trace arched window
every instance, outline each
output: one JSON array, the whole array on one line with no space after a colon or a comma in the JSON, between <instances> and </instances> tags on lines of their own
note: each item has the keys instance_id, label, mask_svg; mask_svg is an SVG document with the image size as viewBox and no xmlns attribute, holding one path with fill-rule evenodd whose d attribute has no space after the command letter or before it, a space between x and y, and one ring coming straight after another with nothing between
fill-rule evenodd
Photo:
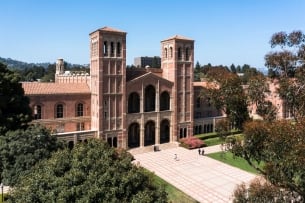
<instances>
[{"instance_id":1,"label":"arched window","mask_svg":"<svg viewBox=\"0 0 305 203\"><path fill-rule=\"evenodd\" d=\"M155 123L152 121L148 121L145 125L145 131L144 146L150 145L154 145L155 143Z\"/></svg>"},{"instance_id":2,"label":"arched window","mask_svg":"<svg viewBox=\"0 0 305 203\"><path fill-rule=\"evenodd\" d=\"M121 43L119 42L117 42L117 48L116 53L117 51L117 57L120 57L121 55Z\"/></svg>"},{"instance_id":3,"label":"arched window","mask_svg":"<svg viewBox=\"0 0 305 203\"><path fill-rule=\"evenodd\" d=\"M83 108L84 105L82 103L78 103L76 107L76 115L77 117L82 116L84 115Z\"/></svg>"},{"instance_id":4,"label":"arched window","mask_svg":"<svg viewBox=\"0 0 305 203\"><path fill-rule=\"evenodd\" d=\"M196 107L199 108L200 108L201 100L199 96L196 100Z\"/></svg>"},{"instance_id":5,"label":"arched window","mask_svg":"<svg viewBox=\"0 0 305 203\"><path fill-rule=\"evenodd\" d=\"M128 100L128 113L139 113L140 111L140 98L138 93L134 92L130 94Z\"/></svg>"},{"instance_id":6,"label":"arched window","mask_svg":"<svg viewBox=\"0 0 305 203\"><path fill-rule=\"evenodd\" d=\"M108 45L107 41L105 41L103 46L103 50L104 56L108 56Z\"/></svg>"},{"instance_id":7,"label":"arched window","mask_svg":"<svg viewBox=\"0 0 305 203\"><path fill-rule=\"evenodd\" d=\"M63 118L64 112L64 108L62 104L57 104L56 107L55 117L58 118Z\"/></svg>"},{"instance_id":8,"label":"arched window","mask_svg":"<svg viewBox=\"0 0 305 203\"><path fill-rule=\"evenodd\" d=\"M180 48L179 46L178 51L178 60L181 60L182 58L181 46Z\"/></svg>"},{"instance_id":9,"label":"arched window","mask_svg":"<svg viewBox=\"0 0 305 203\"><path fill-rule=\"evenodd\" d=\"M114 55L114 42L111 42L110 45L110 54L112 58Z\"/></svg>"},{"instance_id":10,"label":"arched window","mask_svg":"<svg viewBox=\"0 0 305 203\"><path fill-rule=\"evenodd\" d=\"M168 51L166 47L164 50L164 57L167 58L168 56Z\"/></svg>"},{"instance_id":11,"label":"arched window","mask_svg":"<svg viewBox=\"0 0 305 203\"><path fill-rule=\"evenodd\" d=\"M35 105L34 108L34 119L41 119L42 117L42 110L40 105Z\"/></svg>"},{"instance_id":12,"label":"arched window","mask_svg":"<svg viewBox=\"0 0 305 203\"><path fill-rule=\"evenodd\" d=\"M189 61L189 49L188 46L185 50L185 61Z\"/></svg>"},{"instance_id":13,"label":"arched window","mask_svg":"<svg viewBox=\"0 0 305 203\"><path fill-rule=\"evenodd\" d=\"M150 85L145 88L145 112L155 111L155 97L156 93L155 88L151 85Z\"/></svg>"},{"instance_id":14,"label":"arched window","mask_svg":"<svg viewBox=\"0 0 305 203\"><path fill-rule=\"evenodd\" d=\"M160 144L169 142L170 140L170 125L168 120L162 120L161 124L160 125Z\"/></svg>"},{"instance_id":15,"label":"arched window","mask_svg":"<svg viewBox=\"0 0 305 203\"><path fill-rule=\"evenodd\" d=\"M173 49L174 48L170 47L170 58L174 57L173 56Z\"/></svg>"},{"instance_id":16,"label":"arched window","mask_svg":"<svg viewBox=\"0 0 305 203\"><path fill-rule=\"evenodd\" d=\"M164 91L160 96L160 111L169 110L170 110L170 97L168 93L169 92Z\"/></svg>"},{"instance_id":17,"label":"arched window","mask_svg":"<svg viewBox=\"0 0 305 203\"><path fill-rule=\"evenodd\" d=\"M139 147L140 145L140 127L138 123L133 123L129 126L128 131L128 147L130 148Z\"/></svg>"}]
</instances>

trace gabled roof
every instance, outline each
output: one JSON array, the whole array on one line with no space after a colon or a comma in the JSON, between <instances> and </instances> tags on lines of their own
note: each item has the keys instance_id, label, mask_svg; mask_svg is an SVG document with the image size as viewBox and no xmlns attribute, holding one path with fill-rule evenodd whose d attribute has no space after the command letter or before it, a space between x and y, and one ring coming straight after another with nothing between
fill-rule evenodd
<instances>
[{"instance_id":1,"label":"gabled roof","mask_svg":"<svg viewBox=\"0 0 305 203\"><path fill-rule=\"evenodd\" d=\"M126 32L119 30L115 28L105 26L105 27L100 28L90 33L91 34L97 31L114 32L122 33L126 34Z\"/></svg>"},{"instance_id":2,"label":"gabled roof","mask_svg":"<svg viewBox=\"0 0 305 203\"><path fill-rule=\"evenodd\" d=\"M173 36L168 38L164 40L161 41L165 41L172 40L174 39L179 40L184 40L193 41L195 40L179 35L175 35Z\"/></svg>"},{"instance_id":3,"label":"gabled roof","mask_svg":"<svg viewBox=\"0 0 305 203\"><path fill-rule=\"evenodd\" d=\"M147 73L133 79L128 82L127 83L127 84L132 83L139 81L145 80L147 78L153 78L157 80L160 80L164 82L170 84L168 85L173 85L173 82L170 81L158 76L155 74L151 72L147 72Z\"/></svg>"},{"instance_id":4,"label":"gabled roof","mask_svg":"<svg viewBox=\"0 0 305 203\"><path fill-rule=\"evenodd\" d=\"M25 95L41 95L60 94L66 94L64 95L71 94L89 94L91 93L89 87L86 83L53 83L33 82L23 82L22 84L23 90L24 88Z\"/></svg>"}]
</instances>

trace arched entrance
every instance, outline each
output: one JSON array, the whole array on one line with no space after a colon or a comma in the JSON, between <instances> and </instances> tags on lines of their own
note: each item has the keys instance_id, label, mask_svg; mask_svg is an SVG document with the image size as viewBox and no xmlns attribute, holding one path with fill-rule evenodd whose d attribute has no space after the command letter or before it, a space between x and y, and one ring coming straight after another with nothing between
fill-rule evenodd
<instances>
[{"instance_id":1,"label":"arched entrance","mask_svg":"<svg viewBox=\"0 0 305 203\"><path fill-rule=\"evenodd\" d=\"M151 85L150 85L145 88L145 107L144 105L145 112L148 112L155 111L155 101L156 93L155 88Z\"/></svg>"},{"instance_id":2,"label":"arched entrance","mask_svg":"<svg viewBox=\"0 0 305 203\"><path fill-rule=\"evenodd\" d=\"M140 111L140 98L138 93L134 92L130 94L128 100L128 113L139 113Z\"/></svg>"},{"instance_id":3,"label":"arched entrance","mask_svg":"<svg viewBox=\"0 0 305 203\"><path fill-rule=\"evenodd\" d=\"M128 147L131 148L139 147L140 145L140 128L138 123L133 123L129 126L128 131Z\"/></svg>"},{"instance_id":4,"label":"arched entrance","mask_svg":"<svg viewBox=\"0 0 305 203\"><path fill-rule=\"evenodd\" d=\"M160 111L170 110L170 97L168 93L169 92L164 91L160 96Z\"/></svg>"},{"instance_id":5,"label":"arched entrance","mask_svg":"<svg viewBox=\"0 0 305 203\"><path fill-rule=\"evenodd\" d=\"M162 120L162 121L160 125L160 144L164 143L168 143L170 140L170 125L168 120Z\"/></svg>"},{"instance_id":6,"label":"arched entrance","mask_svg":"<svg viewBox=\"0 0 305 203\"><path fill-rule=\"evenodd\" d=\"M148 121L145 125L145 129L144 142L144 146L153 145L155 144L155 123L152 121Z\"/></svg>"}]
</instances>

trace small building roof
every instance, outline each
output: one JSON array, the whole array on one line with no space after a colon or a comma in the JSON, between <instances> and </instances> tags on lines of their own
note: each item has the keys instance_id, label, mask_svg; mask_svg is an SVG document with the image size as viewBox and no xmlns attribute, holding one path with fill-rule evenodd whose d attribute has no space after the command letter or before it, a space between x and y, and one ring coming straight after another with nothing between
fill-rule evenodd
<instances>
[{"instance_id":1,"label":"small building roof","mask_svg":"<svg viewBox=\"0 0 305 203\"><path fill-rule=\"evenodd\" d=\"M118 29L106 26L101 28L100 28L90 33L91 34L97 31L101 31L112 32L124 33L125 34L127 33L123 31Z\"/></svg>"},{"instance_id":2,"label":"small building roof","mask_svg":"<svg viewBox=\"0 0 305 203\"><path fill-rule=\"evenodd\" d=\"M26 95L41 95L60 94L91 94L89 86L85 83L52 83L32 82L22 82L22 86Z\"/></svg>"},{"instance_id":3,"label":"small building roof","mask_svg":"<svg viewBox=\"0 0 305 203\"><path fill-rule=\"evenodd\" d=\"M174 40L172 39L183 40L194 41L194 40L187 37L185 37L181 35L175 35L173 36L168 38L164 40L161 41L163 41Z\"/></svg>"}]
</instances>

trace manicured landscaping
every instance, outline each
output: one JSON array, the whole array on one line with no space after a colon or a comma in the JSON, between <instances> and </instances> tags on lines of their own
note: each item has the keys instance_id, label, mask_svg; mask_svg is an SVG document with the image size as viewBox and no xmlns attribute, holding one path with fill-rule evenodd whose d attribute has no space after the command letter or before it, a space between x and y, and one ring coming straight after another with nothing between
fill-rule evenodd
<instances>
[{"instance_id":1,"label":"manicured landscaping","mask_svg":"<svg viewBox=\"0 0 305 203\"><path fill-rule=\"evenodd\" d=\"M216 133L206 133L208 134L204 134L196 135L194 136L200 139L204 141L205 146L212 146L222 144L224 141L221 139L220 139L218 134ZM228 135L227 137L243 136L242 135L239 131L234 131L232 135Z\"/></svg>"},{"instance_id":2,"label":"manicured landscaping","mask_svg":"<svg viewBox=\"0 0 305 203\"><path fill-rule=\"evenodd\" d=\"M251 173L258 174L257 170L250 166L247 162L247 161L240 157L238 157L234 156L231 152L217 152L215 153L207 154L208 157L212 158L227 164L241 169ZM261 162L260 166L261 168L263 164Z\"/></svg>"},{"instance_id":3,"label":"manicured landscaping","mask_svg":"<svg viewBox=\"0 0 305 203\"><path fill-rule=\"evenodd\" d=\"M154 180L157 184L162 185L165 187L165 190L168 194L168 202L172 202L187 203L195 203L199 202L195 200L178 189L164 180L157 176L154 176Z\"/></svg>"},{"instance_id":4,"label":"manicured landscaping","mask_svg":"<svg viewBox=\"0 0 305 203\"><path fill-rule=\"evenodd\" d=\"M216 137L214 138L209 138L204 140L204 143L208 146L212 146L222 144L223 141L220 139L218 138L220 137Z\"/></svg>"}]
</instances>

